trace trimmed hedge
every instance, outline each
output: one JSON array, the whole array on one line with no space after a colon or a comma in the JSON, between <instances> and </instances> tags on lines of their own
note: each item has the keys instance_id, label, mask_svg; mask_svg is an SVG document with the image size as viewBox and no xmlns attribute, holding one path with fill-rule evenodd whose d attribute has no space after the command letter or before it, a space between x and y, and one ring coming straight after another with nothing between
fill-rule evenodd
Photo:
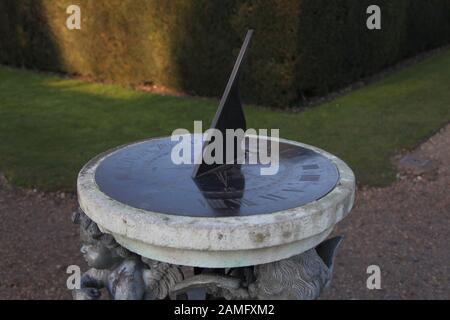
<instances>
[{"instance_id":1,"label":"trimmed hedge","mask_svg":"<svg viewBox=\"0 0 450 320\"><path fill-rule=\"evenodd\" d=\"M255 28L254 39L243 77L242 95L246 102L275 106L299 105L304 98L324 94L377 71L415 53L450 42L450 0L379 0L375 1L357 0L226 0L75 0L1 0L0 5L0 63L39 69L92 76L97 79L133 85L144 84L156 84L199 95L220 97L247 28ZM382 30L371 31L366 28L366 9L371 4L378 4L382 10ZM80 5L82 13L82 30L68 30L66 26L66 8L72 4Z\"/></svg>"}]
</instances>

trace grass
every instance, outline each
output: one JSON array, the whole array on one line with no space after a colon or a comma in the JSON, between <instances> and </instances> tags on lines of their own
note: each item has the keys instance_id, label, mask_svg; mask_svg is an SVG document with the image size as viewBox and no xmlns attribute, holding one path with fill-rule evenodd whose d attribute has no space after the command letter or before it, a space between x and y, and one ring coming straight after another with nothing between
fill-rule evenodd
<instances>
[{"instance_id":1,"label":"grass","mask_svg":"<svg viewBox=\"0 0 450 320\"><path fill-rule=\"evenodd\" d=\"M39 188L45 190L75 190L77 174L82 165L95 155L109 148L143 138L168 135L176 128L185 128L192 130L194 120L202 120L209 125L217 106L217 101L205 99L168 97L136 91L111 85L89 83L0 66L0 168L11 182L19 186ZM260 128L280 128L280 136L316 145L337 155L349 164L355 172L359 184L381 186L391 183L396 177L389 159L399 150L411 148L450 120L450 50L446 50L424 61L390 76L383 80L301 113L292 113L247 106L245 110L249 127Z\"/></svg>"}]
</instances>

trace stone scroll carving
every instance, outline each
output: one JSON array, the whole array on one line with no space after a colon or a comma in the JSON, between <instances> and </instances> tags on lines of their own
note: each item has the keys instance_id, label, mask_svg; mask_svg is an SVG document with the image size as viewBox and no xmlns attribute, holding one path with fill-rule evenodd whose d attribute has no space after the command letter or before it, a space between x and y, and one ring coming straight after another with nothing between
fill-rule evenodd
<instances>
[{"instance_id":1,"label":"stone scroll carving","mask_svg":"<svg viewBox=\"0 0 450 320\"><path fill-rule=\"evenodd\" d=\"M111 235L102 233L95 222L89 218L79 209L73 216L73 221L80 225L80 236L83 243L81 251L90 268L81 277L81 288L73 290L73 298L77 300L95 300L101 298L101 292L106 290L111 299L122 300L187 299L193 290L202 290L204 299L289 299L306 300L318 298L324 288L328 286L332 277L333 261L337 248L342 240L341 237L326 240L316 247L293 257L279 261L255 266L225 269L206 269L181 266L157 261L142 257L126 249L118 244Z\"/></svg>"}]
</instances>

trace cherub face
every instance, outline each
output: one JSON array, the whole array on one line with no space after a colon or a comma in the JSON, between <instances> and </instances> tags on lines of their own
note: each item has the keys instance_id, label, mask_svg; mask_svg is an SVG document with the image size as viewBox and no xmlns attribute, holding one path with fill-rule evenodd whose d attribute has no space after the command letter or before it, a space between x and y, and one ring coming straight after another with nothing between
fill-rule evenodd
<instances>
[{"instance_id":1,"label":"cherub face","mask_svg":"<svg viewBox=\"0 0 450 320\"><path fill-rule=\"evenodd\" d=\"M113 264L117 262L117 257L106 247L100 244L89 244L81 246L81 252L88 265L93 268L100 269L106 269L110 268Z\"/></svg>"}]
</instances>

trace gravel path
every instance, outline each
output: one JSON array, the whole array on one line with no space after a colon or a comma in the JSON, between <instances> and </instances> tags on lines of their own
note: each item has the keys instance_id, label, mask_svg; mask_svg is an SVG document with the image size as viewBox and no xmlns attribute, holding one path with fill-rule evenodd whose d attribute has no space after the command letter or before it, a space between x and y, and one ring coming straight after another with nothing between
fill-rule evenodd
<instances>
[{"instance_id":1,"label":"gravel path","mask_svg":"<svg viewBox=\"0 0 450 320\"><path fill-rule=\"evenodd\" d=\"M71 213L76 207L76 199L64 199L56 195L47 195L36 192L8 187L0 182L0 215L1 219L0 228L0 299L71 299L71 294L66 288L66 267L71 264L76 264L85 269L85 265L79 250L79 238L78 229L71 221Z\"/></svg>"},{"instance_id":2,"label":"gravel path","mask_svg":"<svg viewBox=\"0 0 450 320\"><path fill-rule=\"evenodd\" d=\"M346 236L337 256L333 282L330 288L322 295L322 299L450 299L450 124L421 146L415 151L439 163L437 177L431 178L409 176L403 177L387 188L373 188L358 190L355 209L336 229L334 234ZM8 186L0 176L0 299L70 299L71 295L65 285L67 275L65 271L68 265L77 263L84 271L86 267L79 251L78 228L71 223L71 213L76 207L76 199L72 196L57 194L44 194L36 191L24 190ZM381 290L370 290L366 288L367 267L374 264L381 268Z\"/></svg>"},{"instance_id":3,"label":"gravel path","mask_svg":"<svg viewBox=\"0 0 450 320\"><path fill-rule=\"evenodd\" d=\"M447 126L421 146L415 152L439 163L438 174L433 181L420 177L406 177L386 188L359 190L355 207L348 217L338 225L333 234L346 236L337 255L333 282L330 288L321 298L328 299L450 299L450 125ZM378 265L381 270L381 290L368 290L365 284L369 276L366 272L369 265Z\"/></svg>"}]
</instances>

